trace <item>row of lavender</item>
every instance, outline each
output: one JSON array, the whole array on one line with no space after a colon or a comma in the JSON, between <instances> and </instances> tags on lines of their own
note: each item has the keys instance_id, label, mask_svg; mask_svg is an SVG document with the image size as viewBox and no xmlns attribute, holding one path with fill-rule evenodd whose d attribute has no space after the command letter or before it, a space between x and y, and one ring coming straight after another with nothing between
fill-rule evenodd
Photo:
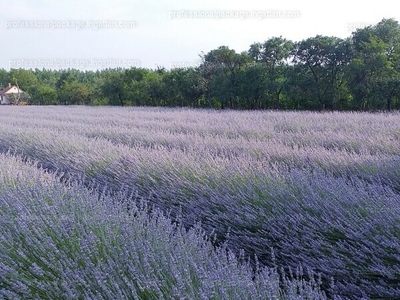
<instances>
[{"instance_id":1,"label":"row of lavender","mask_svg":"<svg viewBox=\"0 0 400 300\"><path fill-rule=\"evenodd\" d=\"M281 297L288 299L326 299L315 281L308 283L301 279L281 278L276 269L261 268L256 274L245 260L240 261L225 247L215 248L205 236L203 230L197 226L188 231L170 220L155 208L149 216L146 203L123 194L113 196L99 195L76 182L70 182L68 186L61 184L57 176L45 172L32 163L25 163L19 158L0 154L0 299L277 299ZM131 209L129 214L121 204L130 201Z\"/></svg>"},{"instance_id":2,"label":"row of lavender","mask_svg":"<svg viewBox=\"0 0 400 300\"><path fill-rule=\"evenodd\" d=\"M399 243L399 187L400 159L398 153L400 138L399 114L367 114L337 113L329 114L265 112L229 112L146 109L74 108L10 108L1 112L0 147L5 151L9 149L38 160L47 168L58 168L70 174L82 174L102 187L106 186L114 190L137 190L140 196L151 200L164 211L171 210L172 216L182 213L182 223L188 227L201 220L203 229L210 233L215 228L220 240L227 239L228 246L237 252L244 248L246 255L256 254L264 264L271 262L270 247L274 247L278 265L295 267L300 263L322 273L326 283L333 277L337 285L330 292L356 298L363 295L395 297L400 295L398 286L400 270Z\"/></svg>"}]
</instances>

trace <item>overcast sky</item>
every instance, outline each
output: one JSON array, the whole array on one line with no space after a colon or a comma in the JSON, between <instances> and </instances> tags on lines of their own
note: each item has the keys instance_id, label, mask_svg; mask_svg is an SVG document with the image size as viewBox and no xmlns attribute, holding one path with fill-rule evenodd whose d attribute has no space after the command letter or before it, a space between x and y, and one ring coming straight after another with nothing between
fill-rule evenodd
<instances>
[{"instance_id":1,"label":"overcast sky","mask_svg":"<svg viewBox=\"0 0 400 300\"><path fill-rule=\"evenodd\" d=\"M247 50L253 42L262 42L274 36L280 36L297 41L320 34L329 36L348 37L356 28L376 24L384 18L394 18L400 22L400 5L393 1L374 1L369 3L362 1L338 0L326 2L285 0L275 1L245 0L102 0L15 0L2 3L1 25L0 29L2 40L0 62L0 68L40 68L64 69L70 67L83 70L133 66L154 69L159 66L164 68L195 66L198 62L198 55L225 45L239 52Z\"/></svg>"}]
</instances>

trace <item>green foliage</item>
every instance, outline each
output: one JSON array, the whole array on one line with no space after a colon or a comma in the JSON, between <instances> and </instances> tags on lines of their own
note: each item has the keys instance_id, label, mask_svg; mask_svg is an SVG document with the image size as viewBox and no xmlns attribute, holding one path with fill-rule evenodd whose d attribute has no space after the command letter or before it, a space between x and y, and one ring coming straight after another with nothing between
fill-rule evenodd
<instances>
[{"instance_id":1,"label":"green foliage","mask_svg":"<svg viewBox=\"0 0 400 300\"><path fill-rule=\"evenodd\" d=\"M383 110L400 109L400 25L395 19L384 19L376 25L358 29L349 38L343 39L336 37L319 35L296 42L280 37L273 37L265 41L251 44L248 51L240 53L226 46L221 46L208 52L199 54L201 61L199 67L166 69L159 65L155 70L140 68L124 69L120 68L95 71L80 71L75 69L59 70L38 70L12 69L8 71L0 68L0 86L5 87L10 83L16 84L31 97L24 100L33 105L90 105L137 106L200 107L224 109L288 109L311 110Z\"/></svg>"},{"instance_id":2,"label":"green foliage","mask_svg":"<svg viewBox=\"0 0 400 300\"><path fill-rule=\"evenodd\" d=\"M400 27L397 21L390 19L384 19L376 25L360 29L353 33L353 40L355 53L347 74L351 91L355 98L355 103L359 109L368 110L380 110L385 109L390 110L393 108L399 109L398 100L400 93L399 81L400 75Z\"/></svg>"},{"instance_id":3,"label":"green foliage","mask_svg":"<svg viewBox=\"0 0 400 300\"><path fill-rule=\"evenodd\" d=\"M43 83L36 85L32 89L32 96L30 104L41 105L53 105L57 104L57 90Z\"/></svg>"}]
</instances>

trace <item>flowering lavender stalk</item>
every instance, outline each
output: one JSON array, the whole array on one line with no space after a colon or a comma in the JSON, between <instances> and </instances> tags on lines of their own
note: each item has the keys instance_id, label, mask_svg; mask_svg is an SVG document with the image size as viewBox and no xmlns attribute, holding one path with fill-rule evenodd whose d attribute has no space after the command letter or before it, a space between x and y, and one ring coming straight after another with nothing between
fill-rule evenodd
<instances>
[{"instance_id":1,"label":"flowering lavender stalk","mask_svg":"<svg viewBox=\"0 0 400 300\"><path fill-rule=\"evenodd\" d=\"M145 202L123 193L108 197L89 190L78 182L70 182L69 186L60 183L58 177L44 172L32 163L23 163L21 159L7 155L0 155L0 299L277 299L282 296L288 299L327 299L315 283L306 283L294 280L281 282L276 269L263 268L255 275L249 264L239 259L225 247L214 247L198 225L187 231L181 226L174 223L153 206L150 216L149 208ZM129 214L121 203L131 202L131 209Z\"/></svg>"},{"instance_id":2,"label":"flowering lavender stalk","mask_svg":"<svg viewBox=\"0 0 400 300\"><path fill-rule=\"evenodd\" d=\"M321 273L323 286L332 293L357 299L361 297L399 297L399 244L398 225L399 221L400 131L399 113L386 114L341 113L321 114L306 112L226 112L147 108L136 109L72 107L8 107L0 112L0 149L12 151L36 160L48 170L63 172L63 179L83 176L87 186L92 182L100 189L129 193L134 191L174 218L181 215L179 222L188 228L200 222L207 235L215 229L219 243L226 241L228 248L238 254L242 248L248 256L257 255L261 264L271 264L270 246L275 249L277 265L294 269L301 264ZM333 276L335 283L333 289L328 285Z\"/></svg>"}]
</instances>

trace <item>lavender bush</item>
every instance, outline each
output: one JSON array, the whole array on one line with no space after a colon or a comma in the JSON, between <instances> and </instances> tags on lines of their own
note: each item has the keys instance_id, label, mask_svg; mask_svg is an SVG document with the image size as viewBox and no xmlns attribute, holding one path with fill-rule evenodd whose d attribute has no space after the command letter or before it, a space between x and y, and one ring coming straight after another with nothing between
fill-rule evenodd
<instances>
[{"instance_id":1,"label":"lavender bush","mask_svg":"<svg viewBox=\"0 0 400 300\"><path fill-rule=\"evenodd\" d=\"M67 186L59 183L58 177L46 173L36 165L29 163L25 164L18 158L1 155L0 160L0 269L0 299L326 299L315 281L307 282L299 278L281 278L276 269L262 268L255 273L246 261L237 257L225 247L215 248L198 225L187 231L166 217L155 207L149 216L145 202L135 201L135 197L121 193L112 197L97 194L76 182ZM120 203L131 201L131 209L129 214Z\"/></svg>"},{"instance_id":2,"label":"lavender bush","mask_svg":"<svg viewBox=\"0 0 400 300\"><path fill-rule=\"evenodd\" d=\"M384 297L391 298L400 297L399 280L399 186L400 161L398 153L400 137L399 114L394 114L263 112L226 112L160 109L143 109L56 107L8 107L0 113L0 119L4 125L0 130L0 149L9 150L37 160L45 169L65 171L67 177L84 176L84 180L117 192L122 190L128 193L134 190L165 212L170 211L172 217L182 216L179 222L189 229L200 221L202 229L208 234L215 229L219 241L237 254L244 248L246 257L256 254L263 265L272 262L270 247L275 248L276 262L279 266L296 268L301 264L321 273L324 287L331 293L354 299ZM335 281L335 287L328 285L332 276Z\"/></svg>"}]
</instances>

